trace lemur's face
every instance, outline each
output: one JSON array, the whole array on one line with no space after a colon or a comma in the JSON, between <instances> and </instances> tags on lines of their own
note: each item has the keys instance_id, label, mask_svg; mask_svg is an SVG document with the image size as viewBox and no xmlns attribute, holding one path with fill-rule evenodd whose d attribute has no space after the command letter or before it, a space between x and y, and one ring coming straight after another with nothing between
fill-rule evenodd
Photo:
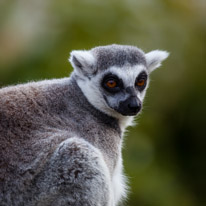
<instances>
[{"instance_id":1,"label":"lemur's face","mask_svg":"<svg viewBox=\"0 0 206 206\"><path fill-rule=\"evenodd\" d=\"M72 51L70 61L75 69L75 75L79 86L90 103L99 110L111 116L119 118L122 116L133 116L140 112L145 94L149 81L148 76L154 69L160 66L162 61L167 58L168 52L155 50L146 54L136 47L116 45L108 45L110 46L97 47L88 51Z\"/></svg>"},{"instance_id":2,"label":"lemur's face","mask_svg":"<svg viewBox=\"0 0 206 206\"><path fill-rule=\"evenodd\" d=\"M143 101L148 83L148 73L144 65L139 65L131 66L126 64L124 67L118 67L114 66L105 71L100 81L100 86L101 92L105 102L109 107L122 115L127 116L132 116L137 114L141 110Z\"/></svg>"}]
</instances>

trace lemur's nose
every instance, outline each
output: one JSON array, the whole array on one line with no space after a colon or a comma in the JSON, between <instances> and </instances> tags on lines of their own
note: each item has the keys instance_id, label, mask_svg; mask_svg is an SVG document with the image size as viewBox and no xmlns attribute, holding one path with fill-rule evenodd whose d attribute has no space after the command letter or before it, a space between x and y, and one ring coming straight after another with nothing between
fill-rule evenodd
<instances>
[{"instance_id":1,"label":"lemur's nose","mask_svg":"<svg viewBox=\"0 0 206 206\"><path fill-rule=\"evenodd\" d=\"M141 108L141 103L137 98L133 97L130 99L130 101L128 105L129 110L133 112L139 112Z\"/></svg>"}]
</instances>

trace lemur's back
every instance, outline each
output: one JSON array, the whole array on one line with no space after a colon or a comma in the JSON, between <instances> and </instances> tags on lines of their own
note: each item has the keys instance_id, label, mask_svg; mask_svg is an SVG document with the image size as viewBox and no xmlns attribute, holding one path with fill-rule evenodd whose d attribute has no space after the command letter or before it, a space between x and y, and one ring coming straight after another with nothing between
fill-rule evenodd
<instances>
[{"instance_id":1,"label":"lemur's back","mask_svg":"<svg viewBox=\"0 0 206 206\"><path fill-rule=\"evenodd\" d=\"M29 181L42 169L41 167L45 163L48 156L55 148L57 142L62 141L58 138L55 138L55 133L58 132L59 126L56 119L52 118L53 114L51 112L51 105L49 105L51 95L47 94L49 92L46 84L32 83L0 89L0 154L1 158L0 177L2 184L0 184L1 192L0 200L6 198L8 192L11 197L18 194L25 186L31 184ZM65 135L60 138L66 138Z\"/></svg>"},{"instance_id":2,"label":"lemur's back","mask_svg":"<svg viewBox=\"0 0 206 206\"><path fill-rule=\"evenodd\" d=\"M33 182L36 176L40 175L50 160L55 151L64 141L74 137L85 139L93 145L101 149L104 155L104 160L108 163L108 167L113 170L118 152L115 143L120 141L120 133L115 119L101 113L90 105L75 82L68 78L67 79L55 80L32 83L0 89L0 158L0 179L1 183L0 190L0 203L6 202L5 198L10 199L5 205L14 204L16 201L16 205L22 204L20 200L19 204L16 195L20 197L24 193L23 198L31 193L31 190L35 191L35 187ZM101 141L106 141L107 138L108 144L108 148L105 144L102 148ZM98 137L101 133L105 135L105 140ZM109 128L106 133L100 126ZM119 136L118 139L110 138L115 135ZM33 204L28 201L28 205ZM100 115L102 118L97 117Z\"/></svg>"}]
</instances>

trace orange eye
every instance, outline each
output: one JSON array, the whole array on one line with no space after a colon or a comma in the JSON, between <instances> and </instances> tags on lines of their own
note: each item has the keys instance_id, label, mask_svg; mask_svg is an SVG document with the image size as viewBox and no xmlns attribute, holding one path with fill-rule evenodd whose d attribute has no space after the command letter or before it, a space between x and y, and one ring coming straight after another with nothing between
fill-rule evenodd
<instances>
[{"instance_id":1,"label":"orange eye","mask_svg":"<svg viewBox=\"0 0 206 206\"><path fill-rule=\"evenodd\" d=\"M106 84L109 88L113 88L117 86L117 82L113 80L108 80L106 83Z\"/></svg>"},{"instance_id":2,"label":"orange eye","mask_svg":"<svg viewBox=\"0 0 206 206\"><path fill-rule=\"evenodd\" d=\"M138 84L136 85L140 87L143 86L145 84L145 80L143 79L139 79L136 84Z\"/></svg>"}]
</instances>

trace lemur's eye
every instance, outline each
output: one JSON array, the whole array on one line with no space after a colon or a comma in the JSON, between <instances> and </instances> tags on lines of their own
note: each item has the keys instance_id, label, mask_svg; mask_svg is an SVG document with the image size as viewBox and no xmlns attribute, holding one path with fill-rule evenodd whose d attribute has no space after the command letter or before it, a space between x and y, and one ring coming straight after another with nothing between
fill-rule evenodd
<instances>
[{"instance_id":1,"label":"lemur's eye","mask_svg":"<svg viewBox=\"0 0 206 206\"><path fill-rule=\"evenodd\" d=\"M136 84L139 88L140 87L144 86L145 82L145 79L140 79L138 80L137 80Z\"/></svg>"},{"instance_id":2,"label":"lemur's eye","mask_svg":"<svg viewBox=\"0 0 206 206\"><path fill-rule=\"evenodd\" d=\"M107 91L111 93L116 93L120 91L123 87L123 83L121 79L120 79L115 75L110 73L106 75L105 76L102 81L102 87Z\"/></svg>"},{"instance_id":3,"label":"lemur's eye","mask_svg":"<svg viewBox=\"0 0 206 206\"><path fill-rule=\"evenodd\" d=\"M135 84L139 91L142 91L146 86L147 78L147 74L145 72L141 72L143 73L140 73L136 80Z\"/></svg>"},{"instance_id":4,"label":"lemur's eye","mask_svg":"<svg viewBox=\"0 0 206 206\"><path fill-rule=\"evenodd\" d=\"M115 80L111 79L107 81L106 84L109 88L113 88L117 86L117 82Z\"/></svg>"}]
</instances>

